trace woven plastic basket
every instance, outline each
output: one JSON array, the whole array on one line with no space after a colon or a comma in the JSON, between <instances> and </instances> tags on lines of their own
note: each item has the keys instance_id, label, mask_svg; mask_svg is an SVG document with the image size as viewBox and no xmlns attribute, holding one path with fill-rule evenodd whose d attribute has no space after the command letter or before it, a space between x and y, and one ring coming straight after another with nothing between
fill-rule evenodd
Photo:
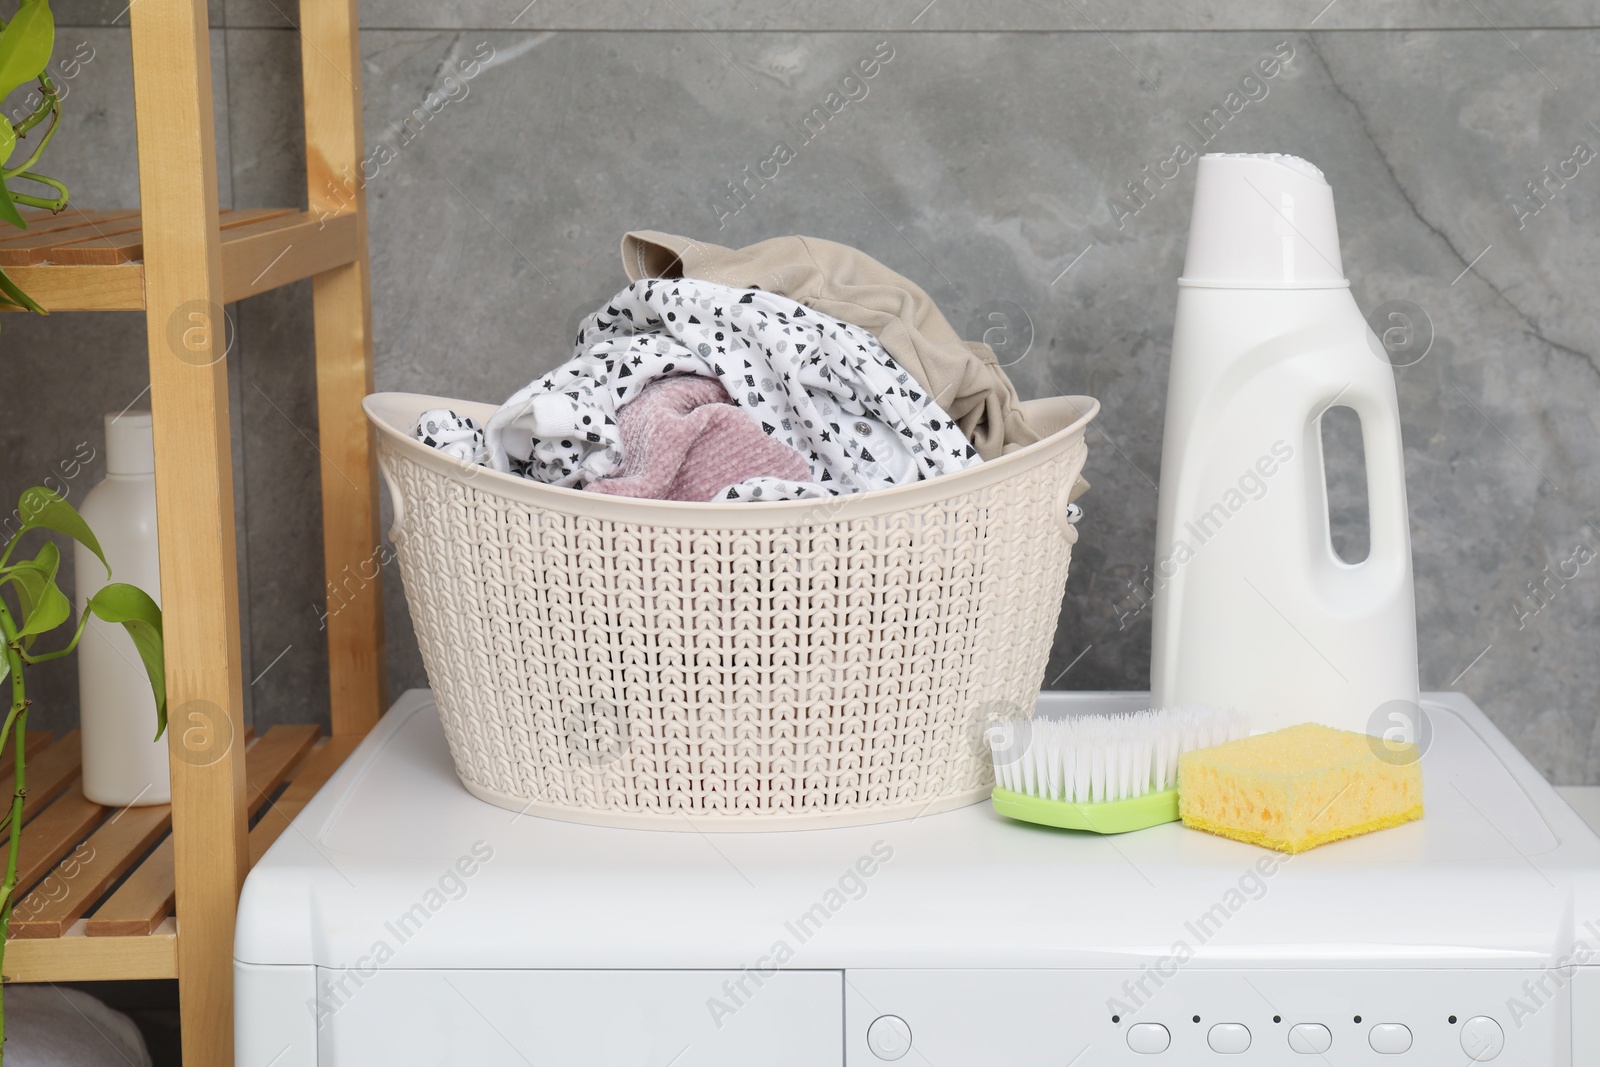
<instances>
[{"instance_id":1,"label":"woven plastic basket","mask_svg":"<svg viewBox=\"0 0 1600 1067\"><path fill-rule=\"evenodd\" d=\"M379 431L379 460L394 503L392 528L410 613L459 778L479 798L513 810L577 822L674 830L790 829L896 820L965 805L986 797L993 783L985 726L995 718L1031 714L1042 681L1076 536L1065 510L1085 460L1084 428L1100 407L1091 397L1064 397L1028 402L1030 420L1050 434L1041 442L965 471L888 490L823 500L724 504L635 500L554 487L458 462L411 438L415 418L426 408L448 407L486 422L492 406L393 392L367 397L364 408Z\"/></svg>"}]
</instances>

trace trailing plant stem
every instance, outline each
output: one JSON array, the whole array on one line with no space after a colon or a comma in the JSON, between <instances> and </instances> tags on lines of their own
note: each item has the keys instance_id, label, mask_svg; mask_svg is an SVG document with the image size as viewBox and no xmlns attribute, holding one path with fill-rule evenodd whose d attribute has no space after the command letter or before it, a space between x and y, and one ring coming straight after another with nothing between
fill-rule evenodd
<instances>
[{"instance_id":1,"label":"trailing plant stem","mask_svg":"<svg viewBox=\"0 0 1600 1067\"><path fill-rule=\"evenodd\" d=\"M49 113L59 114L59 95L47 72L41 73L38 80L42 99L32 114L15 128L18 138L23 137Z\"/></svg>"},{"instance_id":2,"label":"trailing plant stem","mask_svg":"<svg viewBox=\"0 0 1600 1067\"><path fill-rule=\"evenodd\" d=\"M7 179L23 175L38 162L58 128L60 115L59 104L53 103L49 113L51 118L50 124L30 155L25 161L13 168L6 168L0 172L0 177ZM50 100L54 101L54 93L52 89Z\"/></svg>"},{"instance_id":3,"label":"trailing plant stem","mask_svg":"<svg viewBox=\"0 0 1600 1067\"><path fill-rule=\"evenodd\" d=\"M57 190L58 196L51 199L10 191L11 198L16 203L28 206L45 208L57 213L65 208L69 201L69 193L66 186L57 180L31 171L27 171L13 176L45 185ZM14 177L8 172L6 177Z\"/></svg>"},{"instance_id":4,"label":"trailing plant stem","mask_svg":"<svg viewBox=\"0 0 1600 1067\"><path fill-rule=\"evenodd\" d=\"M2 975L17 882L26 786L26 731L28 704L25 694L20 640L16 635L17 628L6 605L0 600L0 634L5 641L4 654L9 664L12 700L7 722L14 731L14 789L10 806L10 822L4 882L0 886L0 975ZM3 1064L5 1035L4 999L0 996L0 1064ZM0 734L0 747L5 738Z\"/></svg>"}]
</instances>

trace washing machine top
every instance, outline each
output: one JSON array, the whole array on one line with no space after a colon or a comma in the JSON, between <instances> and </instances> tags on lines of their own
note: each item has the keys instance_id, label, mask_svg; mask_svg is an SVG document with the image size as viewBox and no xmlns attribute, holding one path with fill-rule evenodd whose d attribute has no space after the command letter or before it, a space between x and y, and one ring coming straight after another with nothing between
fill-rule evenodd
<instances>
[{"instance_id":1,"label":"washing machine top","mask_svg":"<svg viewBox=\"0 0 1600 1067\"><path fill-rule=\"evenodd\" d=\"M1143 966L1181 953L1191 967L1535 967L1562 961L1578 938L1600 939L1579 922L1600 912L1600 840L1464 694L1434 693L1423 698L1432 732L1423 760L1426 815L1421 821L1288 857L1173 825L1107 837L1010 822L984 804L901 822L838 829L760 833L710 833L686 815L684 832L625 830L560 822L508 811L477 800L458 783L430 693L415 689L405 694L252 871L241 900L234 955L245 963L408 968L1067 968ZM1116 711L1145 706L1146 693L1045 693L1040 706L1060 712Z\"/></svg>"}]
</instances>

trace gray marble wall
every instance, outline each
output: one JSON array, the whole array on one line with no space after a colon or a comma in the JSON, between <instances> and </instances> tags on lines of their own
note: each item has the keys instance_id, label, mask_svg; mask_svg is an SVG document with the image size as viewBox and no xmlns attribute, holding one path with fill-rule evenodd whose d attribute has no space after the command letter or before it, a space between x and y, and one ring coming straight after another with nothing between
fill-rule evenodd
<instances>
[{"instance_id":1,"label":"gray marble wall","mask_svg":"<svg viewBox=\"0 0 1600 1067\"><path fill-rule=\"evenodd\" d=\"M888 2L473 0L460 4L367 3L362 44L367 143L384 161L369 182L378 387L496 400L560 359L574 319L624 283L615 248L623 230L650 226L735 245L794 231L851 242L920 282L973 337L1003 316L1006 358L1023 396L1090 392L1105 404L1091 435L1088 510L1047 679L1058 688L1132 688L1147 685L1150 620L1138 589L1152 555L1166 367L1194 168L1135 202L1125 189L1273 51L1293 56L1240 105L1207 150L1295 152L1327 171L1341 211L1345 265L1363 309L1409 301L1432 323L1425 356L1397 372L1406 441L1424 686L1468 691L1557 783L1600 783L1600 561L1574 562L1600 547L1600 319L1587 310L1600 276L1595 240L1600 164L1569 162L1600 147L1600 7L1580 0L1379 0ZM308 294L303 284L231 308L250 712L256 725L326 717ZM144 387L142 322L133 316L10 317L0 338L12 415L0 428L0 490L9 498L99 435L97 414L130 404ZM213 11L221 196L237 207L304 203L294 7L283 0L230 0ZM133 204L136 194L126 17L121 2L62 4L61 52L88 46L50 162L86 205ZM396 574L387 577L393 688L425 683ZM799 126L882 41L893 55L813 137ZM58 723L72 722L71 668L47 676L39 699ZM772 156L781 141L795 156L735 202L727 189ZM1347 463L1333 472L1341 512L1355 512Z\"/></svg>"}]
</instances>

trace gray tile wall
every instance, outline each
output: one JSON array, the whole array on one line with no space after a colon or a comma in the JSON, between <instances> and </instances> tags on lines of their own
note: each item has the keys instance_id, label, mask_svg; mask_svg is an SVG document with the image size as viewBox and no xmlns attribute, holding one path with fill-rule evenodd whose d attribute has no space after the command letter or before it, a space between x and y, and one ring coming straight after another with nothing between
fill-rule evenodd
<instances>
[{"instance_id":1,"label":"gray tile wall","mask_svg":"<svg viewBox=\"0 0 1600 1067\"><path fill-rule=\"evenodd\" d=\"M1406 300L1425 311L1434 335L1424 358L1397 373L1404 416L1424 687L1467 690L1555 782L1600 783L1600 560L1578 567L1579 545L1600 551L1600 328L1591 308L1600 266L1595 240L1600 166L1588 164L1535 202L1525 185L1600 139L1600 6L1573 0L1206 2L814 3L472 0L454 6L400 0L364 6L362 47L367 144L393 155L369 181L378 387L496 400L560 359L574 319L623 284L615 243L626 228L654 227L736 245L795 231L851 242L925 285L954 322L978 334L993 309L1008 317L1005 357L1024 396L1085 391L1105 403L1091 437L1087 514L1047 680L1062 688L1129 688L1147 685L1150 620L1138 588L1151 557L1167 360L1193 168L1130 214L1124 185L1160 158L1266 54L1286 42L1294 57L1206 148L1300 153L1329 173L1341 215L1346 268L1363 309ZM233 308L238 340L233 355L251 710L256 725L326 716L308 300L302 285ZM142 322L130 316L7 317L0 340L7 366L35 389L30 418L5 423L0 490L12 498L144 387ZM232 0L214 10L222 200L237 206L304 203L294 7L283 0ZM87 205L134 201L127 37L113 3L61 36L94 43L51 162ZM800 119L883 40L894 57L814 139L795 133ZM387 575L392 686L424 684L396 574ZM725 189L782 142L797 155L734 213ZM74 686L70 668L47 677L39 701L69 723ZM1331 475L1341 512L1354 508L1347 461ZM493 57L465 87L445 75L492 49ZM436 116L401 127L433 92Z\"/></svg>"}]
</instances>

